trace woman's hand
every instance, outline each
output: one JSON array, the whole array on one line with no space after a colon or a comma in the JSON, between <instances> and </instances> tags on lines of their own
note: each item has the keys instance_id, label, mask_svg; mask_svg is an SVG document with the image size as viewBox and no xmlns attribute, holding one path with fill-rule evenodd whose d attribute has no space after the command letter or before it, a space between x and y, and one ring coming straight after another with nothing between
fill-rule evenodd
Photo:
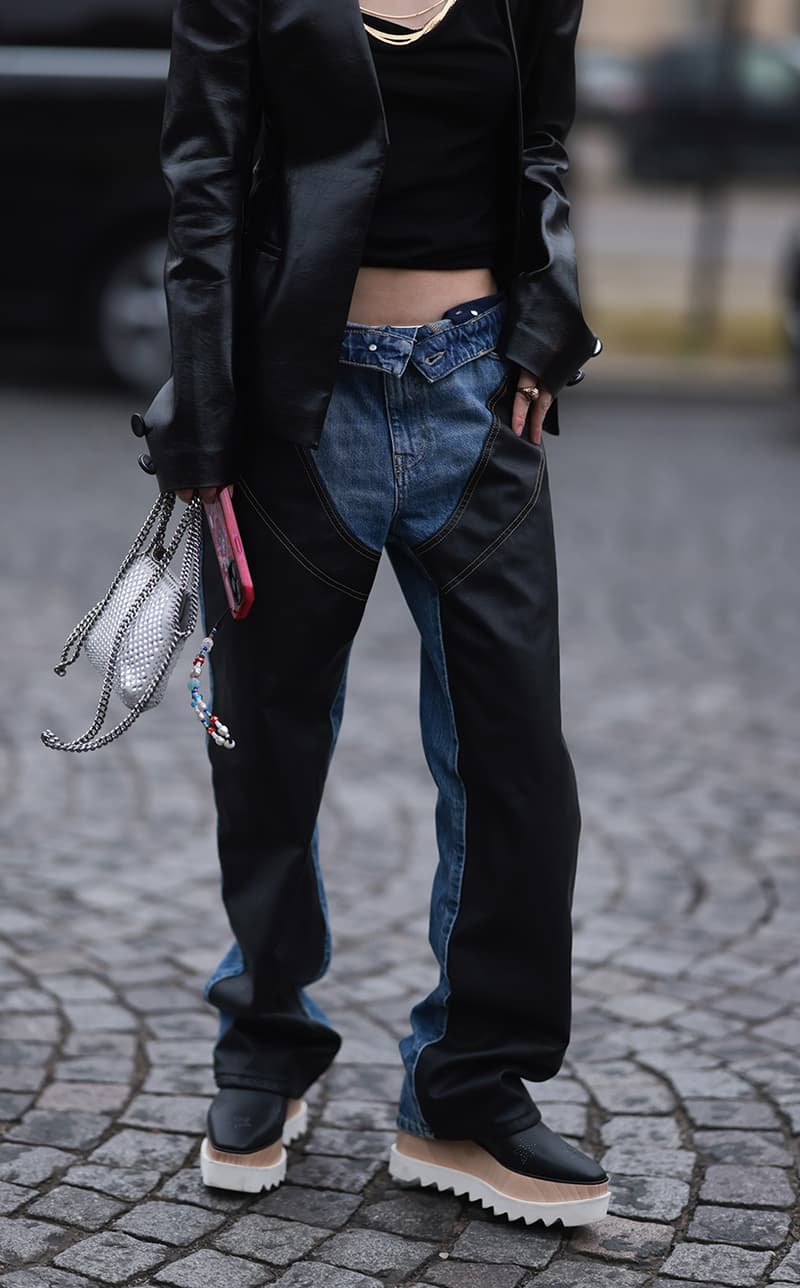
<instances>
[{"instance_id":1,"label":"woman's hand","mask_svg":"<svg viewBox=\"0 0 800 1288\"><path fill-rule=\"evenodd\" d=\"M185 502L190 502L195 494L199 495L201 501L210 503L216 500L219 493L225 485L221 485L210 487L204 487L197 489L184 489L177 491L176 495L181 500ZM232 491L234 485L230 485Z\"/></svg>"},{"instance_id":2,"label":"woman's hand","mask_svg":"<svg viewBox=\"0 0 800 1288\"><path fill-rule=\"evenodd\" d=\"M531 403L524 393L516 392L512 413L512 428L519 437L523 434L526 424L529 423L530 430L529 435L531 442L539 445L542 440L542 427L545 416L554 398L535 376L524 368L519 368L517 382L517 389L536 385L540 390L540 396Z\"/></svg>"}]
</instances>

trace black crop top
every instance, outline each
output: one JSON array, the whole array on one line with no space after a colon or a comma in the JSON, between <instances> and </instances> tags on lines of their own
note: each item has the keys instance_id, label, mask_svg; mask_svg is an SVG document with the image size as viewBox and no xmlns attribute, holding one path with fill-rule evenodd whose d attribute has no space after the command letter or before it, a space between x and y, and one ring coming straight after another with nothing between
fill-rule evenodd
<instances>
[{"instance_id":1,"label":"black crop top","mask_svg":"<svg viewBox=\"0 0 800 1288\"><path fill-rule=\"evenodd\" d=\"M391 46L370 35L369 40L385 107L390 145L362 260L363 265L441 269L495 266L499 220L500 163L507 150L499 145L501 131L513 128L514 71L502 0L457 0L437 26L407 46ZM395 23L368 17L369 25L390 32L406 30Z\"/></svg>"}]
</instances>

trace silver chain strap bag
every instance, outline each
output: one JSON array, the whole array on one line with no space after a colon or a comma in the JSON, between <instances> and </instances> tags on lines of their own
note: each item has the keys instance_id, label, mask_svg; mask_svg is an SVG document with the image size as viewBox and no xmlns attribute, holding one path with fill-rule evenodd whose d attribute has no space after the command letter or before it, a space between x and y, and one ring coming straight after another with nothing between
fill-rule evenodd
<instances>
[{"instance_id":1,"label":"silver chain strap bag","mask_svg":"<svg viewBox=\"0 0 800 1288\"><path fill-rule=\"evenodd\" d=\"M94 722L81 736L71 741L60 740L49 728L40 735L44 744L52 749L75 752L91 751L104 747L124 733L144 711L156 706L163 698L170 675L184 645L196 627L198 617L202 523L201 500L196 496L188 503L172 537L167 540L167 529L175 504L175 493L161 492L107 592L79 622L66 641L56 673L62 677L84 649L88 659L104 676ZM204 723L216 720L208 712L197 685L201 666L214 641L206 638L195 662L191 682L193 706ZM101 734L112 691L129 707L129 713L113 728ZM169 568L185 536L185 546L176 573ZM231 739L217 735L214 741L232 747ZM215 727L227 734L227 729L217 723Z\"/></svg>"}]
</instances>

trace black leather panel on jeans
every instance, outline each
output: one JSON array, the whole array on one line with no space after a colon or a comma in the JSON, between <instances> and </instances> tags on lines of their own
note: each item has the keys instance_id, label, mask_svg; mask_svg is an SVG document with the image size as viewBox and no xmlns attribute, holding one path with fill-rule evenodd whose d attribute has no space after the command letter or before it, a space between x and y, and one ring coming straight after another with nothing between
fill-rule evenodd
<instances>
[{"instance_id":1,"label":"black leather panel on jeans","mask_svg":"<svg viewBox=\"0 0 800 1288\"><path fill-rule=\"evenodd\" d=\"M487 404L493 415L493 423L482 455L475 467L456 510L439 531L415 548L415 552L442 591L447 594L460 580L469 575L499 547L513 528L536 503L543 484L546 467L544 449L515 434L511 428L511 407L514 396L513 376L507 374Z\"/></svg>"},{"instance_id":2,"label":"black leather panel on jeans","mask_svg":"<svg viewBox=\"0 0 800 1288\"><path fill-rule=\"evenodd\" d=\"M332 712L376 565L332 534L330 521L310 483L292 444L275 444L291 463L292 481L284 497L279 490L289 480L278 468L253 476L253 489L299 545L293 548L263 518L238 485L233 494L234 505L255 588L255 602L247 619L224 621L210 662L215 706L224 711L237 736L235 749L224 750L207 741L217 808L223 903L246 966L243 971L215 982L208 999L234 1018L214 1047L216 1084L260 1087L296 1098L328 1067L341 1042L334 1029L307 1016L298 992L324 970L326 929L311 845L333 743ZM203 578L206 623L214 621L224 610L224 593L210 540L204 541ZM334 580L359 589L359 594L343 593ZM329 576L322 577L308 565L314 559Z\"/></svg>"},{"instance_id":3,"label":"black leather panel on jeans","mask_svg":"<svg viewBox=\"0 0 800 1288\"><path fill-rule=\"evenodd\" d=\"M486 469L460 524L423 559L441 583L483 548L490 531L503 531L503 541L438 599L445 665L458 742L457 768L466 795L465 852L458 907L446 956L450 987L445 1034L422 1050L415 1070L415 1090L424 1117L436 1136L457 1138L510 1133L535 1123L539 1114L521 1080L548 1080L560 1069L570 1034L571 907L581 818L572 763L561 730L556 564L547 473L543 473L535 505L526 507L518 523L501 527L521 496L532 491L542 450L515 437L506 425L497 440L497 457L504 471L514 460L521 472L520 493L495 514L492 467Z\"/></svg>"}]
</instances>

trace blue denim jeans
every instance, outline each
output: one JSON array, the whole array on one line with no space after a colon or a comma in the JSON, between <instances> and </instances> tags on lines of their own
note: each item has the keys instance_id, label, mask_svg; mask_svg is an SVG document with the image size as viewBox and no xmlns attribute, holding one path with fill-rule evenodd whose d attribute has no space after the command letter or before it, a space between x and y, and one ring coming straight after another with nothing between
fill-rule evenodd
<instances>
[{"instance_id":1,"label":"blue denim jeans","mask_svg":"<svg viewBox=\"0 0 800 1288\"><path fill-rule=\"evenodd\" d=\"M313 452L315 464L345 523L366 543L379 551L394 539L415 546L435 534L454 511L491 428L492 418L486 403L511 365L495 351L505 305L499 304L478 317L457 325L448 319L418 327L372 327L348 322L341 348L340 369L319 447Z\"/></svg>"},{"instance_id":2,"label":"blue denim jeans","mask_svg":"<svg viewBox=\"0 0 800 1288\"><path fill-rule=\"evenodd\" d=\"M496 351L506 304L502 301L475 315L412 327L346 324L338 373L318 448L263 437L250 443L234 500L256 586L256 606L248 619L221 632L213 657L215 702L238 738L234 753L209 746L218 811L222 890L234 938L203 990L221 1014L214 1060L217 1085L263 1086L297 1097L332 1062L340 1041L307 988L329 968L331 939L321 873L317 815L341 720L350 650L384 547L420 634L420 723L425 756L437 787L436 830L438 853L430 906L430 942L440 968L439 983L411 1012L409 1033L399 1043L405 1076L396 1122L416 1135L457 1138L519 1130L539 1117L521 1081L553 1077L564 1057L570 1026L570 914L580 820L571 761L561 733L555 564L545 450L509 427L517 369ZM203 561L207 618L222 605L212 561Z\"/></svg>"}]
</instances>

